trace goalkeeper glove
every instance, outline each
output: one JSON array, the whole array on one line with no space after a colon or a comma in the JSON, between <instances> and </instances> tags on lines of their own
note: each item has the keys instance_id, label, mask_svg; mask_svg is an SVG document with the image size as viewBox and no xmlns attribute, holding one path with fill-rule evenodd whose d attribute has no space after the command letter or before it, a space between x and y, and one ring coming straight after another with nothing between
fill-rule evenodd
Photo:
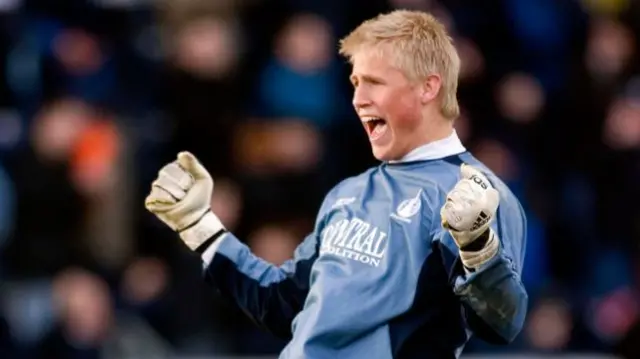
<instances>
[{"instance_id":1,"label":"goalkeeper glove","mask_svg":"<svg viewBox=\"0 0 640 359\"><path fill-rule=\"evenodd\" d=\"M449 231L460 251L461 260L467 269L475 270L495 256L499 248L499 239L490 226L495 217L500 200L498 191L494 189L484 174L472 166L464 164L461 167L461 174L462 178L447 195L445 204L441 207L441 216L443 227Z\"/></svg>"},{"instance_id":2,"label":"goalkeeper glove","mask_svg":"<svg viewBox=\"0 0 640 359\"><path fill-rule=\"evenodd\" d=\"M170 163L163 167L159 172L157 179L153 182L151 191L145 201L145 207L173 230L179 233L180 237L191 250L202 252L207 245L226 232L225 228L218 218L210 209L210 203L213 191L214 183L209 173L193 154L187 152L182 152L177 155L177 160Z\"/></svg>"}]
</instances>

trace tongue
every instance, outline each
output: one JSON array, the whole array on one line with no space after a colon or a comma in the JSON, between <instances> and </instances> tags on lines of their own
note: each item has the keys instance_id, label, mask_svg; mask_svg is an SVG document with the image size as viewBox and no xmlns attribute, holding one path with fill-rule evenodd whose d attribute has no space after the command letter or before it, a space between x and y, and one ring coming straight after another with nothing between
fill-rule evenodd
<instances>
[{"instance_id":1,"label":"tongue","mask_svg":"<svg viewBox=\"0 0 640 359\"><path fill-rule=\"evenodd\" d=\"M386 122L381 121L377 123L376 124L370 136L376 138L383 134L386 129L387 129L387 125Z\"/></svg>"}]
</instances>

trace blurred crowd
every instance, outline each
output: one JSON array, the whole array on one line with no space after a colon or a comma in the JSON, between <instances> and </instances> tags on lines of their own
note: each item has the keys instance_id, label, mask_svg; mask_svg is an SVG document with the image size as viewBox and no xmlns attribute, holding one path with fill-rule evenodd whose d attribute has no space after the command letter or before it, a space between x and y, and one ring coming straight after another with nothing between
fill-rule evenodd
<instances>
[{"instance_id":1,"label":"blurred crowd","mask_svg":"<svg viewBox=\"0 0 640 359\"><path fill-rule=\"evenodd\" d=\"M363 20L397 7L431 11L448 26L463 62L459 95L462 111L455 128L467 147L505 180L521 200L529 215L528 252L523 278L530 295L530 310L525 330L511 347L493 347L473 340L467 352L614 352L638 359L640 301L637 264L640 235L640 42L640 2L625 0L121 0L0 0L0 358L99 358L109 349L117 359L136 352L146 358L154 343L165 343L172 352L187 354L275 354L285 343L252 325L241 312L221 300L199 280L200 259L185 249L176 235L145 211L142 202L158 169L183 149L194 152L215 177L216 185L211 204L215 214L259 256L277 265L288 259L313 222L324 193L341 179L375 164L365 134L351 106L348 64L336 54L338 40Z\"/></svg>"}]
</instances>

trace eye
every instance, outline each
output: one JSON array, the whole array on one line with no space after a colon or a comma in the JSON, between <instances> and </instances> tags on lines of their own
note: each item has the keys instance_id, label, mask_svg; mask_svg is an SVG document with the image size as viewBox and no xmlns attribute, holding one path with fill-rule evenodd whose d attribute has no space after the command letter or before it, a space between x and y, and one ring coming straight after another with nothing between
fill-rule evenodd
<instances>
[{"instance_id":1,"label":"eye","mask_svg":"<svg viewBox=\"0 0 640 359\"><path fill-rule=\"evenodd\" d=\"M381 79L376 77L370 76L368 76L362 79L369 85L383 85L384 83L385 82Z\"/></svg>"}]
</instances>

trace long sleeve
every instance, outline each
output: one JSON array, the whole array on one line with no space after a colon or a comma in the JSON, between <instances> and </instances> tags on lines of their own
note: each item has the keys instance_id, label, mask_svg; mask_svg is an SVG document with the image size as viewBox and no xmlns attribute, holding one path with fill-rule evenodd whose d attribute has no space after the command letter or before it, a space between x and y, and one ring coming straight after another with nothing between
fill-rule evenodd
<instances>
[{"instance_id":1,"label":"long sleeve","mask_svg":"<svg viewBox=\"0 0 640 359\"><path fill-rule=\"evenodd\" d=\"M467 273L463 270L462 274L456 276L453 287L455 292L461 299L467 308L466 317L475 334L488 341L496 343L508 343L514 340L523 328L527 310L528 296L519 274L512 262L501 250L493 259L473 273Z\"/></svg>"},{"instance_id":2,"label":"long sleeve","mask_svg":"<svg viewBox=\"0 0 640 359\"><path fill-rule=\"evenodd\" d=\"M306 299L309 293L311 280L311 269L320 253L320 241L319 236L323 215L335 201L333 197L335 187L323 200L317 215L314 231L308 235L296 249L292 259L279 266L274 265L254 255L249 248L231 233L226 233L207 248L202 254L205 281L209 284L224 298L234 303L259 326L284 339L291 338L293 320L303 308Z\"/></svg>"},{"instance_id":3,"label":"long sleeve","mask_svg":"<svg viewBox=\"0 0 640 359\"><path fill-rule=\"evenodd\" d=\"M301 309L309 290L310 274L311 268L318 255L318 240L315 234L310 235L297 247L293 259L288 261L281 266L275 266L255 256L246 245L239 241L233 234L227 233L206 250L203 254L205 280L223 297L230 300L245 312L251 319L277 336L287 338L291 336L291 325L294 318Z\"/></svg>"},{"instance_id":4,"label":"long sleeve","mask_svg":"<svg viewBox=\"0 0 640 359\"><path fill-rule=\"evenodd\" d=\"M466 319L475 335L484 340L497 344L502 344L512 342L523 328L528 304L528 296L520 276L521 268L517 268L512 254L507 250L508 246L502 244L497 255L474 272L468 272L464 269L458 256L458 251L448 233L442 232L440 241L441 249L451 260L447 261L449 276L454 292L460 299L464 306Z\"/></svg>"}]
</instances>

